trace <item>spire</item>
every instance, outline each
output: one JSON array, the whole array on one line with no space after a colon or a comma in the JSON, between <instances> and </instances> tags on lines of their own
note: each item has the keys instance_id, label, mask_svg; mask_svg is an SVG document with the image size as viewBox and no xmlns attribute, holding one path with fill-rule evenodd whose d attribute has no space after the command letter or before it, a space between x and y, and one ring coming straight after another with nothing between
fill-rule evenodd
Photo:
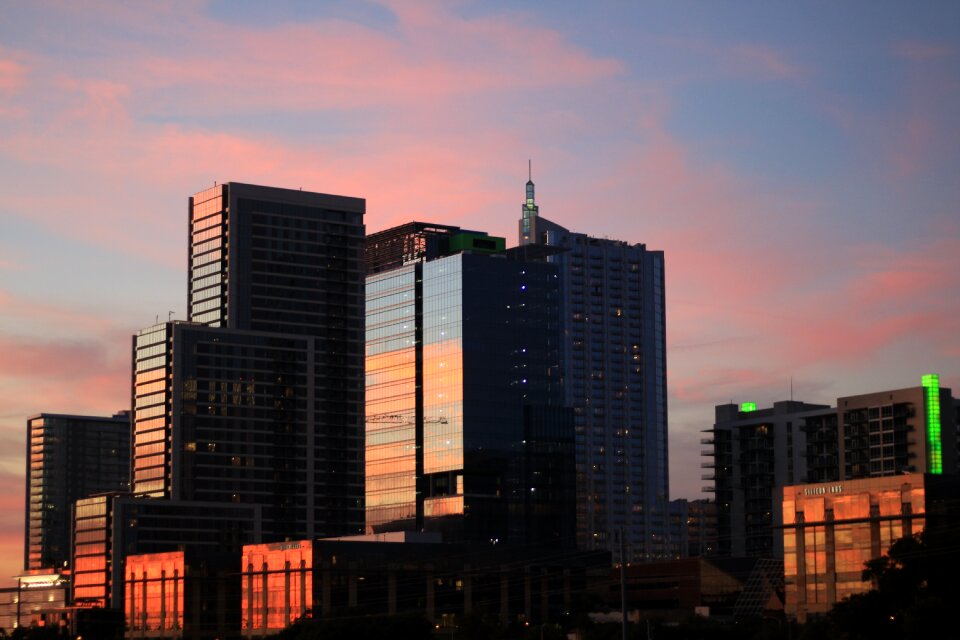
<instances>
[{"instance_id":1,"label":"spire","mask_svg":"<svg viewBox=\"0 0 960 640\"><path fill-rule=\"evenodd\" d=\"M532 161L528 159L528 180L526 184L526 198L522 208L522 217L520 221L520 245L525 245L530 243L532 239L532 227L534 226L531 221L536 219L538 214L538 207L535 202L535 188L532 179Z\"/></svg>"},{"instance_id":2,"label":"spire","mask_svg":"<svg viewBox=\"0 0 960 640\"><path fill-rule=\"evenodd\" d=\"M524 218L536 216L538 212L538 208L535 203L535 186L532 180L532 160L528 159L528 181L526 184L526 201L524 205Z\"/></svg>"}]
</instances>

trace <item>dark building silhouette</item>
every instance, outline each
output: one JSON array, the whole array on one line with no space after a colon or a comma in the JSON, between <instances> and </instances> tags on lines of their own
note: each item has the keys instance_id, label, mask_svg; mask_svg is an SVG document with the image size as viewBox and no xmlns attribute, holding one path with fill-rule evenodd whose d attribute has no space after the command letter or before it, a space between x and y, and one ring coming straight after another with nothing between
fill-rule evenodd
<instances>
[{"instance_id":1,"label":"dark building silhouette","mask_svg":"<svg viewBox=\"0 0 960 640\"><path fill-rule=\"evenodd\" d=\"M126 411L111 417L101 417L42 413L27 419L27 445L25 537L24 569L29 570L48 568L61 569L68 564L71 554L71 511L73 503L78 499L97 492L125 490L129 487L130 417Z\"/></svg>"},{"instance_id":2,"label":"dark building silhouette","mask_svg":"<svg viewBox=\"0 0 960 640\"><path fill-rule=\"evenodd\" d=\"M668 506L666 344L663 252L647 250L646 246L575 233L539 215L532 179L526 183L526 196L519 225L519 251L530 258L538 255L559 268L564 359L563 364L566 403L574 408L576 430L577 538L583 549L609 549L619 558L619 531L624 530L627 561L645 561L668 558Z\"/></svg>"},{"instance_id":3,"label":"dark building silhouette","mask_svg":"<svg viewBox=\"0 0 960 640\"><path fill-rule=\"evenodd\" d=\"M413 223L372 235L368 240L367 319L367 381L366 502L368 531L440 531L446 540L570 546L573 532L572 415L562 402L557 271L553 265L508 259L503 252L503 239L436 225Z\"/></svg>"}]
</instances>

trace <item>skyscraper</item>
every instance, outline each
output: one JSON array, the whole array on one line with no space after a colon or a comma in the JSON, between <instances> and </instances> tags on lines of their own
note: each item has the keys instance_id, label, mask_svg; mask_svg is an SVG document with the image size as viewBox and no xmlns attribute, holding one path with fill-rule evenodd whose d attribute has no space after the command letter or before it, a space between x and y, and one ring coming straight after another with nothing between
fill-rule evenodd
<instances>
[{"instance_id":1,"label":"skyscraper","mask_svg":"<svg viewBox=\"0 0 960 640\"><path fill-rule=\"evenodd\" d=\"M189 203L189 322L168 322L143 330L134 339L134 399L135 406L134 495L184 500L262 504L266 539L356 533L363 529L363 271L364 201L360 199L228 182L195 195Z\"/></svg>"},{"instance_id":2,"label":"skyscraper","mask_svg":"<svg viewBox=\"0 0 960 640\"><path fill-rule=\"evenodd\" d=\"M126 411L110 417L100 417L43 413L27 418L27 470L24 567L27 571L48 568L60 569L70 560L71 510L75 500L96 492L126 490L129 485L129 460L130 418Z\"/></svg>"},{"instance_id":3,"label":"skyscraper","mask_svg":"<svg viewBox=\"0 0 960 640\"><path fill-rule=\"evenodd\" d=\"M577 521L578 544L585 549L609 549L619 558L619 531L624 531L628 562L667 558L668 504L667 423L664 273L664 252L647 250L645 245L592 237L571 231L540 216L532 178L526 183L526 196L519 225L519 244L523 247L538 247L554 249L546 259L560 268L565 400L575 411L578 504Z\"/></svg>"},{"instance_id":4,"label":"skyscraper","mask_svg":"<svg viewBox=\"0 0 960 640\"><path fill-rule=\"evenodd\" d=\"M568 544L572 543L572 423L560 388L557 272L552 265L507 259L503 253L504 239L442 226L413 223L372 235L368 240L367 319L367 531L417 530L440 531L450 541Z\"/></svg>"}]
</instances>

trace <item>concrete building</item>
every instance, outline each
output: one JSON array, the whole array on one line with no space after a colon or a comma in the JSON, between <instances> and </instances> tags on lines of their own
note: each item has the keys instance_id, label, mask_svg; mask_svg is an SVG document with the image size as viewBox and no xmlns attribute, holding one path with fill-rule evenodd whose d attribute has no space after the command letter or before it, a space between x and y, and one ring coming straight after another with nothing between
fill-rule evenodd
<instances>
[{"instance_id":1,"label":"concrete building","mask_svg":"<svg viewBox=\"0 0 960 640\"><path fill-rule=\"evenodd\" d=\"M577 480L577 538L581 549L607 549L619 558L619 531L624 531L627 561L648 561L670 557L667 541L669 488L668 483L664 255L645 246L573 232L539 215L532 179L526 183L526 196L519 225L520 250L541 250L544 259L559 267L561 288L561 329L563 333L565 400L575 411Z\"/></svg>"},{"instance_id":2,"label":"concrete building","mask_svg":"<svg viewBox=\"0 0 960 640\"><path fill-rule=\"evenodd\" d=\"M828 406L791 401L776 402L772 408L758 409L753 403L717 405L715 424L703 442L713 447L706 452L711 458L701 466L711 471L703 476L703 480L711 480L717 508L717 554L721 556L782 558L781 537L775 534L774 528L779 522L779 487L806 479L806 433L803 428L806 419L833 412Z\"/></svg>"}]
</instances>

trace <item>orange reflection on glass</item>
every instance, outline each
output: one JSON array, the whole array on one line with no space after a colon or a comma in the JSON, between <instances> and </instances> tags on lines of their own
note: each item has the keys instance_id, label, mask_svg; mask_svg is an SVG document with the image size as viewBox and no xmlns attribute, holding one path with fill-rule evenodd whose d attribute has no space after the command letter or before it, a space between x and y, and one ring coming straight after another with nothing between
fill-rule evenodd
<instances>
[{"instance_id":1,"label":"orange reflection on glass","mask_svg":"<svg viewBox=\"0 0 960 640\"><path fill-rule=\"evenodd\" d=\"M124 576L125 599L128 628L132 630L152 631L175 630L183 628L184 577L184 552L169 552L163 553L129 556L126 561Z\"/></svg>"},{"instance_id":2,"label":"orange reflection on glass","mask_svg":"<svg viewBox=\"0 0 960 640\"><path fill-rule=\"evenodd\" d=\"M423 394L424 414L423 437L423 469L425 474L463 469L463 386L462 345L459 337L423 345Z\"/></svg>"},{"instance_id":3,"label":"orange reflection on glass","mask_svg":"<svg viewBox=\"0 0 960 640\"><path fill-rule=\"evenodd\" d=\"M455 496L437 498L429 498L424 501L424 517L439 517L451 515L459 515L463 514L463 495Z\"/></svg>"},{"instance_id":4,"label":"orange reflection on glass","mask_svg":"<svg viewBox=\"0 0 960 640\"><path fill-rule=\"evenodd\" d=\"M313 560L312 543L308 540L301 541L244 546L241 597L242 602L241 625L244 635L256 635L265 630L281 630L296 620L304 617L312 610L313 590Z\"/></svg>"}]
</instances>

